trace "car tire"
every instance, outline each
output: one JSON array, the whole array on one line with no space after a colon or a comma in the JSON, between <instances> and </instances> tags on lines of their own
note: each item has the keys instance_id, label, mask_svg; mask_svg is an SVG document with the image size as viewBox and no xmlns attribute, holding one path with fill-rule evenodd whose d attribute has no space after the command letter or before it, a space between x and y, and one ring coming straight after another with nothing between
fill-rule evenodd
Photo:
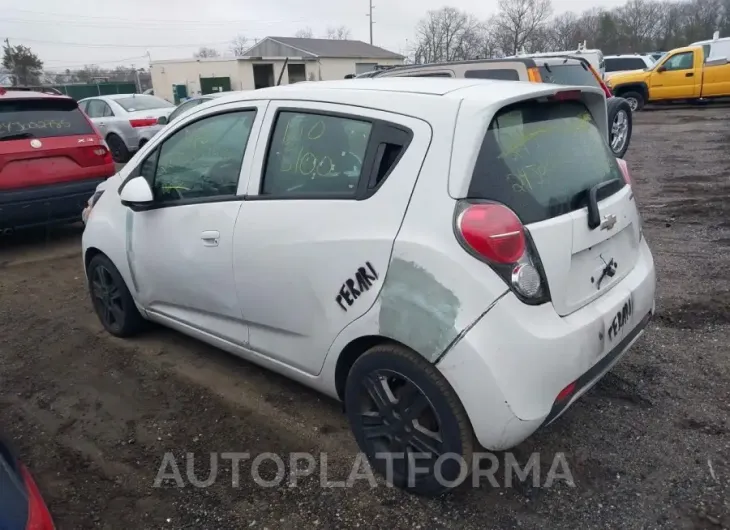
<instances>
[{"instance_id":1,"label":"car tire","mask_svg":"<svg viewBox=\"0 0 730 530\"><path fill-rule=\"evenodd\" d=\"M629 102L625 99L621 97L612 97L607 100L607 112L609 131L609 144L615 157L619 158L623 158L628 149L631 140L633 123L633 118L631 108Z\"/></svg>"},{"instance_id":2,"label":"car tire","mask_svg":"<svg viewBox=\"0 0 730 530\"><path fill-rule=\"evenodd\" d=\"M112 133L107 136L106 141L115 163L126 163L130 158L130 152L122 138L117 135Z\"/></svg>"},{"instance_id":3,"label":"car tire","mask_svg":"<svg viewBox=\"0 0 730 530\"><path fill-rule=\"evenodd\" d=\"M474 434L468 417L456 393L436 367L411 350L400 345L386 343L372 348L359 357L350 370L347 378L344 399L349 422L355 438L374 470L383 475L390 484L420 495L434 496L458 486L471 474L474 445ZM420 453L414 467L408 466L406 457L408 453Z\"/></svg>"},{"instance_id":4,"label":"car tire","mask_svg":"<svg viewBox=\"0 0 730 530\"><path fill-rule=\"evenodd\" d=\"M621 94L620 97L628 101L632 112L637 112L642 110L645 104L645 100L643 95L637 92L630 91Z\"/></svg>"},{"instance_id":5,"label":"car tire","mask_svg":"<svg viewBox=\"0 0 730 530\"><path fill-rule=\"evenodd\" d=\"M146 322L140 314L132 297L120 273L111 261L104 255L98 254L91 260L87 269L87 278L89 291L95 311L101 323L108 332L118 337L127 337L135 335L144 329Z\"/></svg>"}]
</instances>

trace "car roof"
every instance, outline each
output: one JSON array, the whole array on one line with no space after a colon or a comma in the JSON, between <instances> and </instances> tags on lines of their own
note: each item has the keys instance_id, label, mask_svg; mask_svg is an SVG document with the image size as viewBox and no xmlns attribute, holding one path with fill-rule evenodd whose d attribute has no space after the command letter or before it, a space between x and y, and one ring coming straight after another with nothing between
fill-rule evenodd
<instances>
[{"instance_id":1,"label":"car roof","mask_svg":"<svg viewBox=\"0 0 730 530\"><path fill-rule=\"evenodd\" d=\"M80 101L91 99L114 100L136 97L158 97L151 94L127 93L123 94L116 94L102 95L92 96L85 98Z\"/></svg>"},{"instance_id":2,"label":"car roof","mask_svg":"<svg viewBox=\"0 0 730 530\"><path fill-rule=\"evenodd\" d=\"M399 113L427 116L433 107L423 108L423 98L430 98L436 104L456 106L461 100L470 99L479 100L479 104L488 105L509 102L552 94L561 91L577 90L604 94L599 88L580 86L573 87L543 83L531 83L511 81L476 79L422 77L395 77L309 82L300 82L292 85L264 88L252 91L236 92L216 100L217 105L252 100L294 100L326 102L363 106L366 98L372 107ZM412 110L407 113L405 106Z\"/></svg>"},{"instance_id":3,"label":"car roof","mask_svg":"<svg viewBox=\"0 0 730 530\"><path fill-rule=\"evenodd\" d=\"M0 101L12 99L56 99L73 100L68 96L60 94L55 94L30 90L12 90L12 88L6 88L0 87Z\"/></svg>"}]
</instances>

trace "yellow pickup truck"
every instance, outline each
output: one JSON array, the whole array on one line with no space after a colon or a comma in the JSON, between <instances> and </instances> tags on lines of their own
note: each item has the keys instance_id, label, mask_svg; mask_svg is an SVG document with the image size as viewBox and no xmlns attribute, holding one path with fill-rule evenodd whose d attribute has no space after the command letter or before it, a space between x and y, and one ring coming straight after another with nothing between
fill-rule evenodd
<instances>
[{"instance_id":1,"label":"yellow pickup truck","mask_svg":"<svg viewBox=\"0 0 730 530\"><path fill-rule=\"evenodd\" d=\"M695 100L722 97L730 97L730 64L727 57L714 58L710 61L706 61L706 53L710 50L708 46L690 46L671 50L652 66L646 69L615 74L605 81L615 96L622 97L628 101L633 111L639 110L648 102L662 102L680 100Z\"/></svg>"}]
</instances>

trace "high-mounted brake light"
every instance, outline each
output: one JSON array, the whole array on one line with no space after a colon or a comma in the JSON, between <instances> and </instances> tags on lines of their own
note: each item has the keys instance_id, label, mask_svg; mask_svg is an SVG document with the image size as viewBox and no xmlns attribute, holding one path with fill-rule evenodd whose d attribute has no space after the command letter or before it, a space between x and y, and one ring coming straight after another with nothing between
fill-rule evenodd
<instances>
[{"instance_id":1,"label":"high-mounted brake light","mask_svg":"<svg viewBox=\"0 0 730 530\"><path fill-rule=\"evenodd\" d=\"M531 67L527 69L528 79L529 82L537 83L541 83L542 79L538 68L532 67Z\"/></svg>"},{"instance_id":2,"label":"high-mounted brake light","mask_svg":"<svg viewBox=\"0 0 730 530\"><path fill-rule=\"evenodd\" d=\"M50 514L37 486L27 469L21 465L20 470L28 495L28 521L26 526L26 530L56 530Z\"/></svg>"},{"instance_id":3,"label":"high-mounted brake light","mask_svg":"<svg viewBox=\"0 0 730 530\"><path fill-rule=\"evenodd\" d=\"M568 90L566 91L561 91L557 92L548 99L555 101L567 101L580 100L581 96L581 90Z\"/></svg>"},{"instance_id":4,"label":"high-mounted brake light","mask_svg":"<svg viewBox=\"0 0 730 530\"><path fill-rule=\"evenodd\" d=\"M472 203L462 200L457 207L457 214L455 218L455 230L458 240L467 251L482 261L486 262L518 295L522 300L531 303L541 303L547 300L544 278L533 258L533 250L524 226L516 214L505 205L491 202Z\"/></svg>"},{"instance_id":5,"label":"high-mounted brake light","mask_svg":"<svg viewBox=\"0 0 730 530\"><path fill-rule=\"evenodd\" d=\"M158 122L157 118L144 118L142 119L134 119L130 120L130 125L135 128L152 126L157 124Z\"/></svg>"}]
</instances>

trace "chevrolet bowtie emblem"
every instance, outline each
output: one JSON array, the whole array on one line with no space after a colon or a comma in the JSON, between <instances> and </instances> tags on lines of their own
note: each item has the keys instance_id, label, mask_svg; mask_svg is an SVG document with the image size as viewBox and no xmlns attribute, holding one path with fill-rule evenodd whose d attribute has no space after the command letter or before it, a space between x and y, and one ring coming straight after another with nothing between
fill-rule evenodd
<instances>
[{"instance_id":1,"label":"chevrolet bowtie emblem","mask_svg":"<svg viewBox=\"0 0 730 530\"><path fill-rule=\"evenodd\" d=\"M615 214L611 214L604 217L602 222L600 226L601 230L610 230L614 227L617 222L617 218Z\"/></svg>"}]
</instances>

